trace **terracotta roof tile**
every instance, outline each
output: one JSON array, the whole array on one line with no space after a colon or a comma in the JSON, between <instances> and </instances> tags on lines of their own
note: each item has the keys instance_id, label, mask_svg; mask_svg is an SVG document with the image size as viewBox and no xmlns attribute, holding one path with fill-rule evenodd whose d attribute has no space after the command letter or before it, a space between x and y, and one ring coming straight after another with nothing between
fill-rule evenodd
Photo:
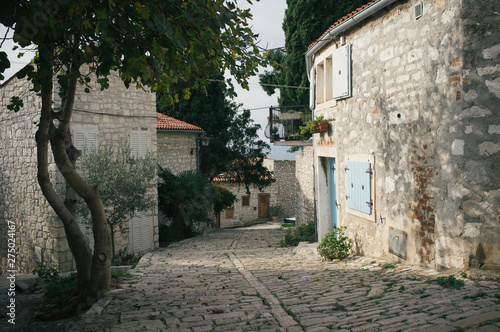
<instances>
[{"instance_id":1,"label":"terracotta roof tile","mask_svg":"<svg viewBox=\"0 0 500 332\"><path fill-rule=\"evenodd\" d=\"M157 129L174 130L184 130L199 131L203 131L203 129L197 126L192 125L188 123L176 119L157 112L156 114L157 120Z\"/></svg>"},{"instance_id":2,"label":"terracotta roof tile","mask_svg":"<svg viewBox=\"0 0 500 332\"><path fill-rule=\"evenodd\" d=\"M309 45L308 48L309 49L315 45L315 44L326 36L330 30L339 25L345 21L351 18L360 12L364 10L374 4L380 1L381 0L374 0L370 2L357 9L350 13L345 16L344 16L332 25L314 42Z\"/></svg>"}]
</instances>

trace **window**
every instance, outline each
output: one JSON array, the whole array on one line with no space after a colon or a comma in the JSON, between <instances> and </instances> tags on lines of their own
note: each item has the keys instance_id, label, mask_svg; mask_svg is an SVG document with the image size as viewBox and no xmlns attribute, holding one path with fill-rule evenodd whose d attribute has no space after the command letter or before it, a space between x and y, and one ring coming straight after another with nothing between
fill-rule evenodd
<instances>
[{"instance_id":1,"label":"window","mask_svg":"<svg viewBox=\"0 0 500 332\"><path fill-rule=\"evenodd\" d=\"M149 150L149 132L146 130L130 130L130 141L131 157L145 157Z\"/></svg>"},{"instance_id":2,"label":"window","mask_svg":"<svg viewBox=\"0 0 500 332\"><path fill-rule=\"evenodd\" d=\"M234 218L234 208L229 208L227 209L226 210L225 217L226 219L230 219Z\"/></svg>"},{"instance_id":3,"label":"window","mask_svg":"<svg viewBox=\"0 0 500 332\"><path fill-rule=\"evenodd\" d=\"M346 193L347 207L354 210L370 215L372 214L373 203L371 190L372 176L372 167L370 162L347 161L346 174Z\"/></svg>"},{"instance_id":4,"label":"window","mask_svg":"<svg viewBox=\"0 0 500 332\"><path fill-rule=\"evenodd\" d=\"M242 196L242 206L249 206L250 204L250 196Z\"/></svg>"},{"instance_id":5,"label":"window","mask_svg":"<svg viewBox=\"0 0 500 332\"><path fill-rule=\"evenodd\" d=\"M320 104L329 101L343 99L351 96L351 54L350 45L347 44L333 50L333 52L322 60L316 63L316 67L312 67L310 75L311 79L310 94L310 101L311 107L316 104Z\"/></svg>"},{"instance_id":6,"label":"window","mask_svg":"<svg viewBox=\"0 0 500 332\"><path fill-rule=\"evenodd\" d=\"M90 149L97 149L97 142L98 132L97 128L88 129L78 128L73 129L73 146L79 150L84 151Z\"/></svg>"}]
</instances>

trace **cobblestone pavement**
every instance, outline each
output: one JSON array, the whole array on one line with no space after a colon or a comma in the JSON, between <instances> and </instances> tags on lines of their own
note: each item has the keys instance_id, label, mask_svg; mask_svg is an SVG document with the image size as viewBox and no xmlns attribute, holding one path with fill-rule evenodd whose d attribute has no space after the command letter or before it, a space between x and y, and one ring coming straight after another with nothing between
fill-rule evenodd
<instances>
[{"instance_id":1,"label":"cobblestone pavement","mask_svg":"<svg viewBox=\"0 0 500 332\"><path fill-rule=\"evenodd\" d=\"M283 238L283 231L274 229L275 225L268 225L216 231L200 237L187 240L146 255L133 272L138 277L123 288L111 291L77 322L72 325L71 331L254 331L262 330L281 331L326 331L331 330L354 331L500 331L500 285L495 281L465 279L465 287L457 290L443 288L435 282L437 271L399 265L393 268L385 262L359 257L339 262L321 262L308 246L299 246L298 250L293 248L278 248L278 241Z\"/></svg>"}]
</instances>

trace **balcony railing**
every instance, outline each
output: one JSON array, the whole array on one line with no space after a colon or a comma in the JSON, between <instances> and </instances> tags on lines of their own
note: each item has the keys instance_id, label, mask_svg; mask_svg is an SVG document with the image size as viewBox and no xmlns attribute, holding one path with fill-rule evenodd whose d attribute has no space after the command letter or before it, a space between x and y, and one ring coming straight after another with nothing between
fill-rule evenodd
<instances>
[{"instance_id":1,"label":"balcony railing","mask_svg":"<svg viewBox=\"0 0 500 332\"><path fill-rule=\"evenodd\" d=\"M269 110L268 125L266 126L265 133L266 137L275 145L294 146L305 146L312 145L311 133L301 134L300 127L305 125L308 121L312 120L312 113L308 106L297 106L295 107L271 107Z\"/></svg>"}]
</instances>

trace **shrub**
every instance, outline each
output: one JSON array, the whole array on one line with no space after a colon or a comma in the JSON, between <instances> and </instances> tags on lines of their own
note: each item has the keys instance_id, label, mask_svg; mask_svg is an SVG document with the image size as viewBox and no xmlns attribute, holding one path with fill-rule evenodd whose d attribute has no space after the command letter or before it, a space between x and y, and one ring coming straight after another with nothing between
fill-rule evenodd
<instances>
[{"instance_id":1,"label":"shrub","mask_svg":"<svg viewBox=\"0 0 500 332\"><path fill-rule=\"evenodd\" d=\"M338 259L342 259L348 256L352 247L352 240L345 235L346 227L340 227L331 232L326 234L324 239L322 240L317 249L320 256L324 258L329 260Z\"/></svg>"},{"instance_id":2,"label":"shrub","mask_svg":"<svg viewBox=\"0 0 500 332\"><path fill-rule=\"evenodd\" d=\"M287 231L284 239L280 241L280 246L284 247L287 246L297 246L301 242L310 242L314 239L315 231L315 226L313 220L307 224L302 225L298 227L295 231Z\"/></svg>"}]
</instances>

